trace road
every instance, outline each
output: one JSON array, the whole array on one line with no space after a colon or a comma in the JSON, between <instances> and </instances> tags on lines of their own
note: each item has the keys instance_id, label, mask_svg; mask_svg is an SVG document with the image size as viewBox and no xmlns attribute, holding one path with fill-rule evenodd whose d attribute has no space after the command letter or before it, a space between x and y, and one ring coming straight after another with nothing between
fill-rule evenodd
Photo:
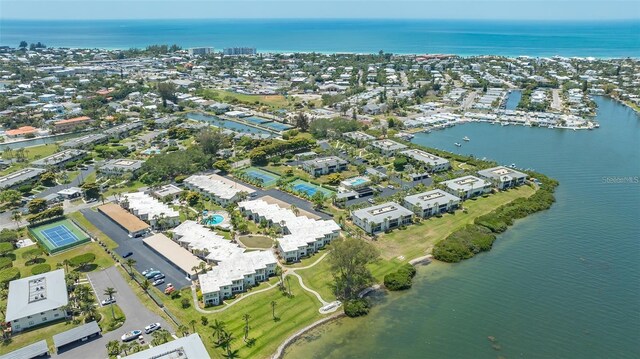
<instances>
[{"instance_id":1,"label":"road","mask_svg":"<svg viewBox=\"0 0 640 359\"><path fill-rule=\"evenodd\" d=\"M474 101L477 95L477 91L473 91L475 92L468 93L470 94L466 97L461 106L462 109L465 110L469 109L474 103Z\"/></svg>"},{"instance_id":2,"label":"road","mask_svg":"<svg viewBox=\"0 0 640 359\"><path fill-rule=\"evenodd\" d=\"M50 187L35 195L36 198L42 198L50 194L59 192L60 191L72 187L79 187L82 182L91 174L95 172L95 166L87 166L87 170L80 170L79 175L75 178L68 184L61 184L56 186Z\"/></svg>"},{"instance_id":3,"label":"road","mask_svg":"<svg viewBox=\"0 0 640 359\"><path fill-rule=\"evenodd\" d=\"M86 218L90 222L119 245L115 251L121 256L129 252L134 252L132 257L136 262L135 268L141 272L151 267L162 272L166 276L165 283L171 283L178 288L182 288L191 285L191 281L187 279L185 274L175 267L170 263L143 243L141 238L130 238L127 232L103 214L89 209L79 210ZM160 286L164 289L164 284Z\"/></svg>"},{"instance_id":4,"label":"road","mask_svg":"<svg viewBox=\"0 0 640 359\"><path fill-rule=\"evenodd\" d=\"M102 271L88 274L88 278L94 290L99 301L105 299L103 292L105 288L110 287L114 288L117 292L114 296L117 304L122 310L126 318L125 324L120 328L105 334L99 338L66 350L54 356L59 358L68 359L103 358L107 357L106 344L112 340L119 340L123 333L136 329L143 330L146 325L158 322L166 329L173 333L173 328L161 317L145 307L135 294L121 274L115 267L110 267ZM151 341L151 335L143 335L145 342Z\"/></svg>"},{"instance_id":5,"label":"road","mask_svg":"<svg viewBox=\"0 0 640 359\"><path fill-rule=\"evenodd\" d=\"M552 98L551 109L558 111L561 111L562 109L562 104L559 92L559 89L553 89L552 92Z\"/></svg>"}]
</instances>

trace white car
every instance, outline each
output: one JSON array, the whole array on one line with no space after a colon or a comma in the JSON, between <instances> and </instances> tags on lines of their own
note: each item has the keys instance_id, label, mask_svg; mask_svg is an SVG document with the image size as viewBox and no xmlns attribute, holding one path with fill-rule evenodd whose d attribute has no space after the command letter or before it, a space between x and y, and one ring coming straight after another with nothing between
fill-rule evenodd
<instances>
[{"instance_id":1,"label":"white car","mask_svg":"<svg viewBox=\"0 0 640 359\"><path fill-rule=\"evenodd\" d=\"M116 301L116 299L114 298L108 298L104 299L101 303L104 307L104 305L108 305L112 303L115 303Z\"/></svg>"},{"instance_id":2,"label":"white car","mask_svg":"<svg viewBox=\"0 0 640 359\"><path fill-rule=\"evenodd\" d=\"M161 324L159 323L152 323L144 328L145 335L153 332L161 328Z\"/></svg>"},{"instance_id":3,"label":"white car","mask_svg":"<svg viewBox=\"0 0 640 359\"><path fill-rule=\"evenodd\" d=\"M163 279L158 279L154 281L153 281L152 285L155 286L157 286L164 283L166 281Z\"/></svg>"}]
</instances>

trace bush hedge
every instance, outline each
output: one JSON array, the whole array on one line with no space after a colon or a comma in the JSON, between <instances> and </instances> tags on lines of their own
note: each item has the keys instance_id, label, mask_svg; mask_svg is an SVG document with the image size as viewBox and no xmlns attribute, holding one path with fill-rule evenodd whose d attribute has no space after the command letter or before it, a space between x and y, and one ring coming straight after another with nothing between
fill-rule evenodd
<instances>
[{"instance_id":1,"label":"bush hedge","mask_svg":"<svg viewBox=\"0 0 640 359\"><path fill-rule=\"evenodd\" d=\"M11 257L0 257L0 269L3 269L8 268L13 266Z\"/></svg>"},{"instance_id":2,"label":"bush hedge","mask_svg":"<svg viewBox=\"0 0 640 359\"><path fill-rule=\"evenodd\" d=\"M36 265L31 268L31 273L34 275L45 273L50 271L52 269L51 268L50 264L45 263L41 263Z\"/></svg>"},{"instance_id":3,"label":"bush hedge","mask_svg":"<svg viewBox=\"0 0 640 359\"><path fill-rule=\"evenodd\" d=\"M412 265L408 263L403 265L396 271L389 274L385 275L384 280L384 284L386 288L392 291L405 290L411 288L412 284L412 280L416 273L416 269Z\"/></svg>"},{"instance_id":4,"label":"bush hedge","mask_svg":"<svg viewBox=\"0 0 640 359\"><path fill-rule=\"evenodd\" d=\"M358 298L360 299L355 299L347 301L344 305L344 312L347 316L352 317L364 316L364 315L368 314L370 307L369 302L363 298Z\"/></svg>"},{"instance_id":5,"label":"bush hedge","mask_svg":"<svg viewBox=\"0 0 640 359\"><path fill-rule=\"evenodd\" d=\"M20 273L19 269L14 267L10 267L2 270L0 270L0 283L4 284L16 279L20 278Z\"/></svg>"},{"instance_id":6,"label":"bush hedge","mask_svg":"<svg viewBox=\"0 0 640 359\"><path fill-rule=\"evenodd\" d=\"M94 253L86 253L73 257L69 260L69 264L74 267L87 264L92 262L94 261L96 257Z\"/></svg>"},{"instance_id":7,"label":"bush hedge","mask_svg":"<svg viewBox=\"0 0 640 359\"><path fill-rule=\"evenodd\" d=\"M533 172L528 172L529 176L537 179L540 183L540 187L534 194L527 198L520 198L502 206L487 214L476 218L473 225L469 225L458 230L434 246L433 254L436 259L447 262L458 262L472 257L479 252L489 250L495 239L495 235L504 232L516 219L523 218L530 214L548 209L555 201L554 192L558 182L541 174Z\"/></svg>"}]
</instances>

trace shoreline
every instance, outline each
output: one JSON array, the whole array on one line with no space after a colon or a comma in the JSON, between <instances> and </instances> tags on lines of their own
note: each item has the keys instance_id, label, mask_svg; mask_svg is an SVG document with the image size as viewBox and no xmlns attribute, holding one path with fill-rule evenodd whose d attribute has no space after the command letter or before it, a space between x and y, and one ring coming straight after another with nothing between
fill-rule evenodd
<instances>
[{"instance_id":1,"label":"shoreline","mask_svg":"<svg viewBox=\"0 0 640 359\"><path fill-rule=\"evenodd\" d=\"M280 345L276 351L270 358L273 359L283 359L286 349L293 344L304 335L308 332L321 326L329 323L346 316L343 312L339 312L331 315L331 316L320 319L301 329L289 337Z\"/></svg>"}]
</instances>

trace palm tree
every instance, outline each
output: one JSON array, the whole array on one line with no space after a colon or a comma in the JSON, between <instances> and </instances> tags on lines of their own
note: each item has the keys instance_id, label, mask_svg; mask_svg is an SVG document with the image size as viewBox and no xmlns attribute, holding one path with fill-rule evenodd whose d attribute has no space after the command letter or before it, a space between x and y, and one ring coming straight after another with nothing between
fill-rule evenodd
<instances>
[{"instance_id":1,"label":"palm tree","mask_svg":"<svg viewBox=\"0 0 640 359\"><path fill-rule=\"evenodd\" d=\"M232 334L225 332L223 332L223 334L220 346L227 350L227 352L228 354L231 350L231 344L235 338Z\"/></svg>"},{"instance_id":2,"label":"palm tree","mask_svg":"<svg viewBox=\"0 0 640 359\"><path fill-rule=\"evenodd\" d=\"M276 320L275 311L275 310L277 303L276 301L271 301L272 312L272 316L274 320Z\"/></svg>"},{"instance_id":3,"label":"palm tree","mask_svg":"<svg viewBox=\"0 0 640 359\"><path fill-rule=\"evenodd\" d=\"M249 319L252 317L247 313L242 317L245 322L244 331L244 339L245 343L247 341L250 327L249 326Z\"/></svg>"},{"instance_id":4,"label":"palm tree","mask_svg":"<svg viewBox=\"0 0 640 359\"><path fill-rule=\"evenodd\" d=\"M125 262L125 263L129 269L129 272L132 279L134 278L133 266L137 263L135 259L131 258L127 258L127 259Z\"/></svg>"},{"instance_id":5,"label":"palm tree","mask_svg":"<svg viewBox=\"0 0 640 359\"><path fill-rule=\"evenodd\" d=\"M194 319L192 319L189 323L191 326L193 334L194 333L196 332L195 326L197 323L198 322Z\"/></svg>"},{"instance_id":6,"label":"palm tree","mask_svg":"<svg viewBox=\"0 0 640 359\"><path fill-rule=\"evenodd\" d=\"M113 288L111 287L107 287L103 292L103 295L108 296L108 297L110 301L110 305L112 314L112 318L115 319L115 314L113 306L113 295L118 292Z\"/></svg>"},{"instance_id":7,"label":"palm tree","mask_svg":"<svg viewBox=\"0 0 640 359\"><path fill-rule=\"evenodd\" d=\"M146 294L148 290L149 289L151 284L149 280L147 279L145 279L140 285L143 290L144 290Z\"/></svg>"},{"instance_id":8,"label":"palm tree","mask_svg":"<svg viewBox=\"0 0 640 359\"><path fill-rule=\"evenodd\" d=\"M168 342L171 337L171 334L165 329L161 329L154 331L152 334L153 339L152 340L152 344L156 346Z\"/></svg>"},{"instance_id":9,"label":"palm tree","mask_svg":"<svg viewBox=\"0 0 640 359\"><path fill-rule=\"evenodd\" d=\"M188 327L184 326L185 325L181 325L177 328L180 333L184 336L189 333Z\"/></svg>"},{"instance_id":10,"label":"palm tree","mask_svg":"<svg viewBox=\"0 0 640 359\"><path fill-rule=\"evenodd\" d=\"M19 228L19 224L22 217L22 215L20 211L16 210L14 210L11 215L11 219L16 223L16 228Z\"/></svg>"},{"instance_id":11,"label":"palm tree","mask_svg":"<svg viewBox=\"0 0 640 359\"><path fill-rule=\"evenodd\" d=\"M239 358L239 354L238 356L239 351L238 349L234 350L233 351L228 349L227 352L222 354L224 358L229 359L234 359Z\"/></svg>"},{"instance_id":12,"label":"palm tree","mask_svg":"<svg viewBox=\"0 0 640 359\"><path fill-rule=\"evenodd\" d=\"M123 354L126 356L128 355L128 351L131 349L131 345L130 344L125 342L125 343L120 344L120 350L125 353Z\"/></svg>"},{"instance_id":13,"label":"palm tree","mask_svg":"<svg viewBox=\"0 0 640 359\"><path fill-rule=\"evenodd\" d=\"M291 204L290 209L294 214L294 215L298 216L300 212L300 211L296 205L295 204Z\"/></svg>"},{"instance_id":14,"label":"palm tree","mask_svg":"<svg viewBox=\"0 0 640 359\"><path fill-rule=\"evenodd\" d=\"M111 340L113 341L109 341L106 345L107 350L109 355L113 355L114 356L120 354L121 351L120 346L120 342L117 340Z\"/></svg>"},{"instance_id":15,"label":"palm tree","mask_svg":"<svg viewBox=\"0 0 640 359\"><path fill-rule=\"evenodd\" d=\"M217 338L217 344L220 345L223 334L224 336L225 330L225 323L224 321L220 321L216 319L212 325L210 326L213 330L213 335L218 337Z\"/></svg>"}]
</instances>

